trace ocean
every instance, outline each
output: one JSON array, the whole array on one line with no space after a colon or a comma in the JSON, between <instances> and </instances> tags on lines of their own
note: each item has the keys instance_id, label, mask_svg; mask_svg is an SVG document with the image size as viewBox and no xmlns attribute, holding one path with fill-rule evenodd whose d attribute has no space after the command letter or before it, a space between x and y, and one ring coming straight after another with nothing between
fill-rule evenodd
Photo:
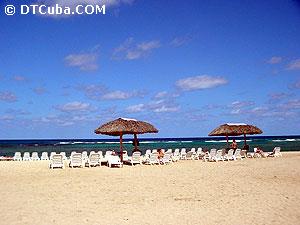
<instances>
[{"instance_id":1,"label":"ocean","mask_svg":"<svg viewBox=\"0 0 300 225\"><path fill-rule=\"evenodd\" d=\"M0 156L13 156L15 152L32 152L36 151L40 154L45 151L49 153L52 152L66 152L68 157L72 151L76 151L80 152L85 151L96 151L101 150L104 152L108 150L112 150L119 151L119 139L46 139L44 140L40 139L38 140L0 140ZM196 148L201 147L205 149L217 148L218 149L226 147L226 141L224 137L200 137L198 138L139 138L139 148L144 154L147 149L155 149L162 148L166 149L185 148L188 150L191 148ZM253 147L259 147L265 151L272 151L274 147L278 146L281 147L282 151L300 151L300 135L295 136L247 136L247 143L250 147L250 151L253 151ZM132 139L124 139L124 150L128 151L128 154L131 154L133 149ZM235 137L239 147L242 148L244 144L243 137Z\"/></svg>"}]
</instances>

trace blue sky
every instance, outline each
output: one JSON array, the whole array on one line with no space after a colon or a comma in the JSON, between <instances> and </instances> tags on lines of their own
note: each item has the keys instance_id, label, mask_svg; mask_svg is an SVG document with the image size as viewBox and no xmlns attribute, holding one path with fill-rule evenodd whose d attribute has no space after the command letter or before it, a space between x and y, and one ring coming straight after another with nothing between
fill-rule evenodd
<instances>
[{"instance_id":1,"label":"blue sky","mask_svg":"<svg viewBox=\"0 0 300 225\"><path fill-rule=\"evenodd\" d=\"M104 1L86 0L72 1L76 3L106 4L106 15L88 15L61 17L34 15L22 15L6 16L3 10L6 4L20 5L20 1L0 1L0 139L43 138L99 138L92 131L103 123L123 116L152 122L161 131L156 135L144 135L144 137L194 137L205 136L218 125L228 122L242 122L256 125L262 129L266 135L300 134L300 4L295 1L278 0L274 1L184 1L108 0ZM24 3L46 3L50 5L63 2L58 0L22 1Z\"/></svg>"}]
</instances>

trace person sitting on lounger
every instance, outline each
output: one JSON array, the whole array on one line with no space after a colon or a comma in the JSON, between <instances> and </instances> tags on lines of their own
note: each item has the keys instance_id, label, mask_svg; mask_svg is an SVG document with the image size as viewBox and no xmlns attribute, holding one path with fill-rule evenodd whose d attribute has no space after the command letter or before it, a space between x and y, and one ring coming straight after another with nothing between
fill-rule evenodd
<instances>
[{"instance_id":1,"label":"person sitting on lounger","mask_svg":"<svg viewBox=\"0 0 300 225\"><path fill-rule=\"evenodd\" d=\"M164 153L163 153L162 149L158 149L158 159L162 159L164 157Z\"/></svg>"}]
</instances>

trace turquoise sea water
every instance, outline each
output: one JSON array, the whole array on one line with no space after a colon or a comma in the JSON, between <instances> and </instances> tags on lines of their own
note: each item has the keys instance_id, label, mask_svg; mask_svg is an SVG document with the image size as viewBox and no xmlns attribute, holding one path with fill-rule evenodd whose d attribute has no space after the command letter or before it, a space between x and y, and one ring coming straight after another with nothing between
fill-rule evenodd
<instances>
[{"instance_id":1,"label":"turquoise sea water","mask_svg":"<svg viewBox=\"0 0 300 225\"><path fill-rule=\"evenodd\" d=\"M111 150L119 151L119 139L81 139L73 140L59 139L57 140L0 140L0 156L13 156L16 151L23 152L27 151L32 152L37 151L40 155L43 151L52 152L60 152L64 151L68 155L73 151L83 152L84 151L100 150L104 151ZM139 148L143 153L148 149L155 149L162 148L166 149L170 148L174 150L176 148L185 148L188 150L193 147L196 148L201 147L205 149L217 148L217 149L226 147L226 140L221 137L203 137L201 138L159 138L139 139ZM259 147L266 151L272 151L274 147L278 146L281 147L282 151L300 151L300 135L295 136L251 136L247 137L247 143L250 147L250 151L253 151L253 147ZM133 149L132 139L124 139L124 148L130 155ZM242 148L244 144L243 138L237 136L236 139L239 147Z\"/></svg>"}]
</instances>

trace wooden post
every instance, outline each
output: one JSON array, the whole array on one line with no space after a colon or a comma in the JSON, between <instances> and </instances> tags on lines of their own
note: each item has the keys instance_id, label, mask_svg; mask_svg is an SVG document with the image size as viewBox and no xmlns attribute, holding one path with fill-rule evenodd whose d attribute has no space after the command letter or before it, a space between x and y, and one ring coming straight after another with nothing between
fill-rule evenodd
<instances>
[{"instance_id":1,"label":"wooden post","mask_svg":"<svg viewBox=\"0 0 300 225\"><path fill-rule=\"evenodd\" d=\"M122 138L123 134L121 132L120 134L120 157L122 164L123 162L123 142Z\"/></svg>"},{"instance_id":2,"label":"wooden post","mask_svg":"<svg viewBox=\"0 0 300 225\"><path fill-rule=\"evenodd\" d=\"M226 135L227 147L229 147L228 136L229 135Z\"/></svg>"},{"instance_id":3,"label":"wooden post","mask_svg":"<svg viewBox=\"0 0 300 225\"><path fill-rule=\"evenodd\" d=\"M134 134L134 151L137 151L137 142L138 142L137 138L137 134Z\"/></svg>"}]
</instances>

